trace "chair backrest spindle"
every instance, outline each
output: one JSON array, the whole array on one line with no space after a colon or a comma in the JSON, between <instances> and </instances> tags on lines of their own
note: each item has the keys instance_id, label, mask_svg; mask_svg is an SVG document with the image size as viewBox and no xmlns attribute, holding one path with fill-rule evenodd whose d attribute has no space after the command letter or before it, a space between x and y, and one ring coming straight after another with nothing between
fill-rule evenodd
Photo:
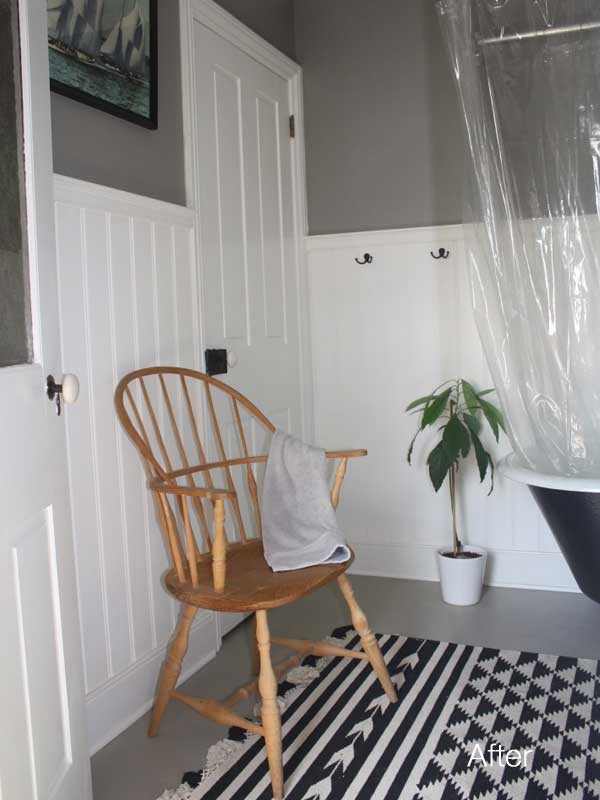
<instances>
[{"instance_id":1,"label":"chair backrest spindle","mask_svg":"<svg viewBox=\"0 0 600 800\"><path fill-rule=\"evenodd\" d=\"M216 413L211 391L210 384L206 382L205 387L209 411L213 424L213 431L222 461L226 463L227 459L218 419ZM245 529L242 518L237 495L232 501L233 509L237 524L240 537L242 542L247 542ZM236 491L229 465L225 464L224 468L228 490Z\"/></svg>"},{"instance_id":2,"label":"chair backrest spindle","mask_svg":"<svg viewBox=\"0 0 600 800\"><path fill-rule=\"evenodd\" d=\"M198 553L189 515L188 498L182 494L182 514L185 528L189 567L190 571L190 575L193 587L197 588L199 584L198 579Z\"/></svg>"}]
</instances>

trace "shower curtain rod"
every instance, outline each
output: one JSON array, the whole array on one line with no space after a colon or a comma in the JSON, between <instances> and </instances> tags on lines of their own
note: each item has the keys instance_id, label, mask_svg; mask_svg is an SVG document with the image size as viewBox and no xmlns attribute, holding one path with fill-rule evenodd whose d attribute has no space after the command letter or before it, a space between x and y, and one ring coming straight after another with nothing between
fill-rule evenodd
<instances>
[{"instance_id":1,"label":"shower curtain rod","mask_svg":"<svg viewBox=\"0 0 600 800\"><path fill-rule=\"evenodd\" d=\"M592 22L553 28L539 30L494 37L484 38L477 40L477 45L485 45L525 39L539 38L573 32L579 32L596 29L600 28L600 21Z\"/></svg>"}]
</instances>

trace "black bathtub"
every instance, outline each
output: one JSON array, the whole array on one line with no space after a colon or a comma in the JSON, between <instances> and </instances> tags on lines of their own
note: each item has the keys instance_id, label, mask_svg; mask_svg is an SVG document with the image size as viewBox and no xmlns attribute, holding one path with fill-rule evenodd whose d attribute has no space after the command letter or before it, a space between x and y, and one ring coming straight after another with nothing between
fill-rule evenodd
<instances>
[{"instance_id":1,"label":"black bathtub","mask_svg":"<svg viewBox=\"0 0 600 800\"><path fill-rule=\"evenodd\" d=\"M600 479L582 478L544 474L518 465L515 455L511 453L498 464L499 472L505 477L527 485L552 531L577 583L584 594L600 604Z\"/></svg>"}]
</instances>

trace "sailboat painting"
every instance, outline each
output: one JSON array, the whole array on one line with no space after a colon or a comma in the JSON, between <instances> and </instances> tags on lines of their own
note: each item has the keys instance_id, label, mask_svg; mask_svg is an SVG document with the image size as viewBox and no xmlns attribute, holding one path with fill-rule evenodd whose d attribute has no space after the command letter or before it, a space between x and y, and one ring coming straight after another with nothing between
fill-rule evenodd
<instances>
[{"instance_id":1,"label":"sailboat painting","mask_svg":"<svg viewBox=\"0 0 600 800\"><path fill-rule=\"evenodd\" d=\"M47 0L49 60L51 87L54 91L149 128L157 128L157 63L156 0Z\"/></svg>"}]
</instances>

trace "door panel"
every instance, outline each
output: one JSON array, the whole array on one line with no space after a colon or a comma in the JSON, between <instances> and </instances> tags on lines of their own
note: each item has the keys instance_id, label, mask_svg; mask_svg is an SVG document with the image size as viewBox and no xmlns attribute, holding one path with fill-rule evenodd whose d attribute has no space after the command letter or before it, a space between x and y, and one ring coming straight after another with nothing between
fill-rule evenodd
<instances>
[{"instance_id":1,"label":"door panel","mask_svg":"<svg viewBox=\"0 0 600 800\"><path fill-rule=\"evenodd\" d=\"M0 607L0 640L3 646L0 691L0 795L8 800L85 800L92 797L84 720L82 666L67 475L64 415L59 418L43 392L46 376L52 372L59 382L63 367L59 340L54 228L46 4L40 0L1 0L0 5L1 64L0 113L3 129L3 146L0 151L0 216L4 220L18 209L24 277L21 295L12 290L10 304L20 306L21 316L2 316L13 332L30 318L27 348L1 360L15 365L0 368L0 410L3 456L0 460L0 501L2 524L0 531L0 581L3 591ZM7 297L5 262L15 267L16 244L14 224L9 231L0 223L0 295ZM13 81L7 80L6 55L12 49L15 54ZM10 135L15 139L18 180L14 180L14 150L6 144Z\"/></svg>"},{"instance_id":2,"label":"door panel","mask_svg":"<svg viewBox=\"0 0 600 800\"><path fill-rule=\"evenodd\" d=\"M249 397L277 426L298 435L302 434L298 300L293 213L292 156L289 128L289 83L196 20L193 38L197 141L196 162L202 262L201 288L206 346L231 350L239 357L237 365L221 378ZM242 456L231 410L225 407L216 409L231 419L223 436L228 457ZM246 434L249 449L262 453L268 449L268 437L251 421ZM235 479L239 489L242 519L255 529L242 471ZM220 620L222 634L240 620L232 615L224 615ZM263 470L255 469L260 491ZM228 514L227 524L235 529L235 520Z\"/></svg>"}]
</instances>

